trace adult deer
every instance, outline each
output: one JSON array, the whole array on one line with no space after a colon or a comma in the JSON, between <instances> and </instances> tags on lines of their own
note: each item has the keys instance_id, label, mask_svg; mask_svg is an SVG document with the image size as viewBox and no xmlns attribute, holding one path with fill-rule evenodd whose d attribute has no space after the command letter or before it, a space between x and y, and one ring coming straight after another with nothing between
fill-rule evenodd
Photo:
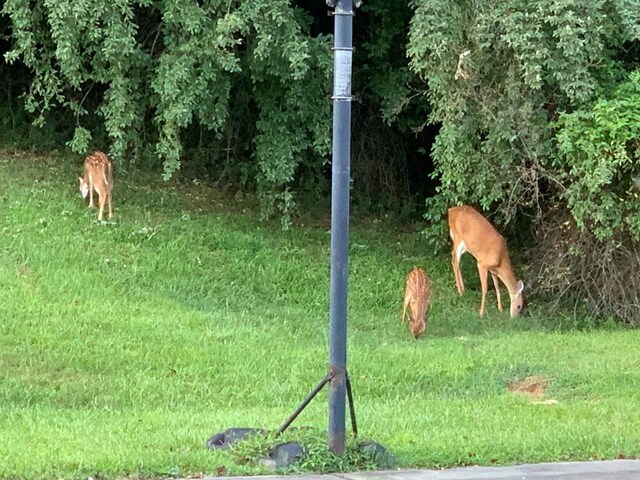
<instances>
[{"instance_id":1,"label":"adult deer","mask_svg":"<svg viewBox=\"0 0 640 480\"><path fill-rule=\"evenodd\" d=\"M98 220L102 222L105 202L108 202L109 212L109 218L112 219L112 194L113 184L112 165L107 156L101 152L97 151L85 157L83 177L79 177L79 189L82 195L85 200L89 195L89 207L94 207L93 196L94 190L98 193L99 201L99 207Z\"/></svg>"},{"instance_id":2,"label":"adult deer","mask_svg":"<svg viewBox=\"0 0 640 480\"><path fill-rule=\"evenodd\" d=\"M502 306L498 278L502 281L510 293L510 314L512 318L518 316L521 312L525 303L523 294L524 286L523 282L515 277L509 257L505 239L496 230L482 215L470 206L458 206L448 209L448 220L451 238L453 242L452 263L457 290L461 296L464 291L464 284L459 264L460 258L465 252L469 252L476 260L480 278L482 291L482 298L479 312L482 317L485 310L485 302L487 290L487 275L491 273L497 296L498 309L502 312Z\"/></svg>"}]
</instances>

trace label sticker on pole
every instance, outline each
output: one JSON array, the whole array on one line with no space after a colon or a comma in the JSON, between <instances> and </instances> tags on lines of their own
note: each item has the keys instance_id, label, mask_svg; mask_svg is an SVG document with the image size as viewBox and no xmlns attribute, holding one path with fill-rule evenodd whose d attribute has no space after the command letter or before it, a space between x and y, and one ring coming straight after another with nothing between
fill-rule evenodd
<instances>
[{"instance_id":1,"label":"label sticker on pole","mask_svg":"<svg viewBox=\"0 0 640 480\"><path fill-rule=\"evenodd\" d=\"M353 52L351 48L347 48L343 49L335 48L334 55L334 72L336 73L334 76L334 98L345 99L350 99L351 95L352 62Z\"/></svg>"}]
</instances>

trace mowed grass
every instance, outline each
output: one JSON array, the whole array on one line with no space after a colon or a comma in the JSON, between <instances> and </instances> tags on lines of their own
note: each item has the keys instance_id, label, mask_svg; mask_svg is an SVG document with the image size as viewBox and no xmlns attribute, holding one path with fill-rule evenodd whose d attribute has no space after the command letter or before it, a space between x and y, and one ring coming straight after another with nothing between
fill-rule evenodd
<instances>
[{"instance_id":1,"label":"mowed grass","mask_svg":"<svg viewBox=\"0 0 640 480\"><path fill-rule=\"evenodd\" d=\"M95 210L88 210L78 195L76 177L81 167L66 158L41 158L0 153L0 479L101 478L261 472L255 467L234 464L229 455L206 450L206 438L235 425L276 429L326 373L328 340L329 240L327 218L305 216L292 231L282 232L277 223L258 223L251 199L227 199L200 184L160 183L155 176L115 174L115 220L98 225ZM476 314L480 299L476 269L471 257L462 261L468 289L463 298L455 295L448 255L434 259L417 233L406 233L387 220L352 220L349 305L349 361L361 437L375 439L394 452L403 468L634 457L640 453L640 333L616 327L577 330L570 328L574 319L548 318L543 304L532 301L530 316L512 320L497 311L493 294L488 297L488 314L482 319ZM417 342L400 322L405 274L414 266L423 266L434 281L434 300L428 332ZM508 382L539 374L550 380L544 396L536 400L507 391ZM326 428L326 394L323 390L293 425Z\"/></svg>"}]
</instances>

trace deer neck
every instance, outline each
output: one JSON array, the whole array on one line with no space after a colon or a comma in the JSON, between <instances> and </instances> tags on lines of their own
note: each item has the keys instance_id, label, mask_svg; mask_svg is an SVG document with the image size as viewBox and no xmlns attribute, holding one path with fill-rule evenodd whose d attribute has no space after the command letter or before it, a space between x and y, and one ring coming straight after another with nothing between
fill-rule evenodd
<instances>
[{"instance_id":1,"label":"deer neck","mask_svg":"<svg viewBox=\"0 0 640 480\"><path fill-rule=\"evenodd\" d=\"M518 289L517 287L518 281L514 273L510 260L507 256L497 271L497 275L504 284L508 290L511 295L515 295Z\"/></svg>"}]
</instances>

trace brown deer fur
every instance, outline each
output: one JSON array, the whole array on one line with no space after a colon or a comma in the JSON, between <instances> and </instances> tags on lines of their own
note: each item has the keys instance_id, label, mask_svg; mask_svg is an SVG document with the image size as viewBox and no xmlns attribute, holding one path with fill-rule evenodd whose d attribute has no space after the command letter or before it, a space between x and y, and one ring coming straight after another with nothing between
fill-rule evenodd
<instances>
[{"instance_id":1,"label":"brown deer fur","mask_svg":"<svg viewBox=\"0 0 640 480\"><path fill-rule=\"evenodd\" d=\"M410 325L410 329L415 338L418 339L422 333L426 330L428 322L428 315L431 304L431 299L432 293L431 286L431 282L422 269L418 268L414 268L407 276L404 300L404 305L402 317L402 323L404 323L407 312L407 306L410 310L409 321Z\"/></svg>"},{"instance_id":2,"label":"brown deer fur","mask_svg":"<svg viewBox=\"0 0 640 480\"><path fill-rule=\"evenodd\" d=\"M96 151L86 157L84 164L84 168L83 177L79 177L80 184L79 189L85 199L89 196L89 208L94 207L93 195L94 189L97 193L99 198L99 207L98 220L102 222L105 202L108 202L109 210L109 218L112 219L112 194L113 184L112 165L107 156L103 152Z\"/></svg>"},{"instance_id":3,"label":"brown deer fur","mask_svg":"<svg viewBox=\"0 0 640 480\"><path fill-rule=\"evenodd\" d=\"M482 317L485 310L485 303L488 286L488 274L491 274L496 292L498 309L502 311L502 305L499 286L499 279L506 286L510 295L510 316L515 317L520 315L526 303L523 293L524 287L523 281L516 279L508 253L506 241L491 224L488 220L472 207L463 205L450 208L448 212L448 220L451 238L453 243L452 256L452 263L457 291L461 296L464 291L464 283L460 267L460 257L466 252L470 253L476 260L480 278L482 293L481 303L479 312Z\"/></svg>"}]
</instances>

